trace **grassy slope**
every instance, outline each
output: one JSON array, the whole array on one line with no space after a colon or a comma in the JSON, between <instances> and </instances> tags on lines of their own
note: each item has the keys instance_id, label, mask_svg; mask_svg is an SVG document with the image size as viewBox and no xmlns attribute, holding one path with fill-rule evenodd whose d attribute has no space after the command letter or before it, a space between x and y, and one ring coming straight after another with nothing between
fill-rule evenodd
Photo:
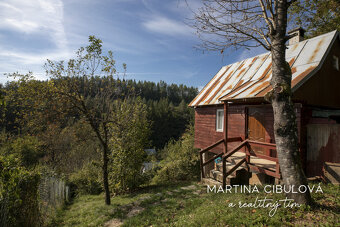
<instances>
[{"instance_id":1,"label":"grassy slope","mask_svg":"<svg viewBox=\"0 0 340 227\"><path fill-rule=\"evenodd\" d=\"M182 188L184 184L175 186L151 187L143 189L138 193L122 196L117 196L112 199L112 205L105 207L103 195L93 196L81 196L75 199L74 203L61 212L53 224L53 226L102 226L108 221L115 218L122 220L125 226L222 226L230 225L231 226L249 225L260 226L302 225L311 226L317 225L332 226L339 226L340 220L340 195L339 186L327 185L321 185L325 194L312 194L318 206L313 207L305 207L290 209L278 208L277 213L272 217L268 216L269 209L263 208L229 208L228 204L232 202L237 203L240 201L247 202L254 202L257 196L260 198L268 197L276 200L284 198L283 194L245 194L241 193L233 194L217 193L206 193L206 188L200 185L194 184L196 187ZM144 208L144 210L135 216L131 217L127 217L128 212L135 207Z\"/></svg>"}]
</instances>

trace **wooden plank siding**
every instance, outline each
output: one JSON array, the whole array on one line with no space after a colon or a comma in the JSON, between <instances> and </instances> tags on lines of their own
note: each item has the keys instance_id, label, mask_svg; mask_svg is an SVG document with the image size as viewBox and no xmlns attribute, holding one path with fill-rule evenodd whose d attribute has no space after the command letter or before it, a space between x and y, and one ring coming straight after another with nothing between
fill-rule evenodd
<instances>
[{"instance_id":1,"label":"wooden plank siding","mask_svg":"<svg viewBox=\"0 0 340 227\"><path fill-rule=\"evenodd\" d=\"M217 109L223 109L223 105L218 105L214 106L210 106L200 107L195 108L195 148L203 149L212 144L223 138L223 132L216 132L216 115ZM245 137L245 105L230 105L228 113L228 138L235 137ZM256 108L256 111L262 116L264 116L262 122L265 129L265 137L263 142L271 143L275 143L273 123L274 121L272 107L269 105L265 105L253 107L250 104L248 107L251 114L251 108ZM301 114L301 105L295 105L296 114L297 118L298 134L300 140ZM222 144L211 150L215 153L223 152L223 144ZM276 151L267 149L265 154L269 156L276 157ZM228 143L228 150L233 149L240 142ZM303 160L306 157L303 155Z\"/></svg>"},{"instance_id":2,"label":"wooden plank siding","mask_svg":"<svg viewBox=\"0 0 340 227\"><path fill-rule=\"evenodd\" d=\"M195 109L195 147L202 149L214 143L219 140L224 138L223 132L216 132L216 113L217 109L223 109L223 105L219 105L217 106L212 106L200 107ZM244 139L244 126L245 122L244 117L244 106L230 106L228 112L228 138L242 136ZM217 147L211 150L216 153L223 151L223 143ZM231 143L228 147L229 150L233 148L237 142L235 143Z\"/></svg>"},{"instance_id":3,"label":"wooden plank siding","mask_svg":"<svg viewBox=\"0 0 340 227\"><path fill-rule=\"evenodd\" d=\"M340 163L340 124L309 124L307 127L307 147L308 151L307 158L307 177L314 176L322 176L322 168L325 162Z\"/></svg>"}]
</instances>

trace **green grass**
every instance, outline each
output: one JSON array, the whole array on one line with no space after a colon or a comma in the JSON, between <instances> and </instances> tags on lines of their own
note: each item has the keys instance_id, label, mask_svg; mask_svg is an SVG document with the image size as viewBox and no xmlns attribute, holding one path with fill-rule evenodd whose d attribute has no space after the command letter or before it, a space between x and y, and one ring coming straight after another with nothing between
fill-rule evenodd
<instances>
[{"instance_id":1,"label":"green grass","mask_svg":"<svg viewBox=\"0 0 340 227\"><path fill-rule=\"evenodd\" d=\"M321 185L324 193L312 194L317 205L311 207L289 208L279 207L275 215L271 218L268 213L270 209L266 208L238 208L238 205L233 208L227 206L231 203L237 203L240 201L249 203L255 201L256 197L261 198L267 197L276 200L283 199L285 195L279 194L267 194L261 193L257 194L241 193L232 194L220 193L206 193L206 187L195 183L195 187L188 189L181 189L190 183L170 186L147 187L136 193L112 198L112 205L108 206L104 205L104 199L103 195L94 196L92 195L81 196L75 199L73 203L60 212L52 224L54 226L102 226L111 219L122 220L124 226L218 226L313 226L317 225L326 226L339 226L340 220L340 201L339 186L327 185ZM142 207L143 211L132 217L127 214L135 207ZM264 191L259 188L260 192Z\"/></svg>"}]
</instances>

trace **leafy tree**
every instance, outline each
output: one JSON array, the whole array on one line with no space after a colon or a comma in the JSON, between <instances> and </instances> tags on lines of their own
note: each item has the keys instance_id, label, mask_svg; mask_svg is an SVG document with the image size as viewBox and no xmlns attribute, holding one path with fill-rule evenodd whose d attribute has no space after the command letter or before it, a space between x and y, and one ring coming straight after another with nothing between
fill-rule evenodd
<instances>
[{"instance_id":1,"label":"leafy tree","mask_svg":"<svg viewBox=\"0 0 340 227\"><path fill-rule=\"evenodd\" d=\"M36 135L44 131L47 124L52 121L64 118L60 114L58 105L59 103L55 101L56 96L53 96L53 85L51 82L35 80L33 75L31 72L25 75L14 73L9 75L19 80L8 82L4 90L4 101L6 102L5 119L4 123L8 131L16 132L16 133Z\"/></svg>"},{"instance_id":2,"label":"leafy tree","mask_svg":"<svg viewBox=\"0 0 340 227\"><path fill-rule=\"evenodd\" d=\"M105 194L105 204L110 205L110 195L108 177L109 145L109 141L111 137L109 127L114 122L112 118L114 109L113 111L112 99L122 94L121 87L115 86L114 76L118 75L116 68L116 63L113 57L113 54L110 50L107 55L102 55L102 40L90 35L89 40L90 44L86 48L81 47L76 54L76 59L70 59L65 65L64 61L54 62L49 60L45 65L46 71L51 77L55 85L55 93L61 103L69 110L74 110L90 125L102 148L102 166L103 182ZM94 84L96 75L104 75L107 79L107 83L102 85L100 89L94 90L99 87L90 86ZM87 94L96 94L90 99ZM122 68L127 69L124 63Z\"/></svg>"},{"instance_id":3,"label":"leafy tree","mask_svg":"<svg viewBox=\"0 0 340 227\"><path fill-rule=\"evenodd\" d=\"M292 6L290 10L291 15L290 19L298 25L302 25L306 30L309 36L312 37L316 36L335 30L340 30L340 2L337 0L311 0L307 1L296 1Z\"/></svg>"},{"instance_id":4,"label":"leafy tree","mask_svg":"<svg viewBox=\"0 0 340 227\"><path fill-rule=\"evenodd\" d=\"M111 151L110 158L110 172L109 176L111 187L114 193L124 193L134 189L140 185L143 181L143 177L141 174L142 165L146 158L145 149L149 144L149 133L150 135L149 122L147 119L147 108L140 98L134 99L116 100L114 104L115 110L112 114L112 118L115 123L110 125L110 131L114 136L110 138L110 147Z\"/></svg>"},{"instance_id":5,"label":"leafy tree","mask_svg":"<svg viewBox=\"0 0 340 227\"><path fill-rule=\"evenodd\" d=\"M297 0L251 0L247 1L241 0L202 0L203 6L199 8L195 16L194 26L202 41L203 48L210 50L218 50L222 52L227 48L240 48L245 47L247 48L261 46L271 52L272 62L272 77L270 83L273 89L266 96L266 100L272 103L274 115L274 131L277 148L278 157L284 185L288 186L293 184L297 187L301 185L307 185L307 180L302 169L299 153L296 119L292 98L291 84L292 74L291 69L285 58L286 52L286 43L291 37L286 34L287 26L288 9ZM311 200L310 194L308 193L289 193L288 197L302 204L308 204Z\"/></svg>"}]
</instances>

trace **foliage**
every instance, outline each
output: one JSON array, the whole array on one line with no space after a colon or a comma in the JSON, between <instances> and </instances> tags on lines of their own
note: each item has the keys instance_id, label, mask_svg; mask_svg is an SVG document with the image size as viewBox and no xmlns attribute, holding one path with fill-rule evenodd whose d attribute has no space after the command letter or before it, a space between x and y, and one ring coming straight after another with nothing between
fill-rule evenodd
<instances>
[{"instance_id":1,"label":"foliage","mask_svg":"<svg viewBox=\"0 0 340 227\"><path fill-rule=\"evenodd\" d=\"M185 131L186 127L189 123L193 123L194 117L194 110L188 107L186 102L183 100L176 106L166 98L155 101L150 100L147 102L148 106L148 117L152 123L151 129L152 133L151 135L152 141L152 145L158 149L162 149L171 138L177 140Z\"/></svg>"},{"instance_id":2,"label":"foliage","mask_svg":"<svg viewBox=\"0 0 340 227\"><path fill-rule=\"evenodd\" d=\"M82 169L83 165L92 161L100 161L100 145L91 128L85 121L83 119L70 121L66 127L61 127L60 125L52 123L48 125L45 133L39 137L42 142L43 140L43 145L45 153L42 163L60 174L66 175L67 176Z\"/></svg>"},{"instance_id":3,"label":"foliage","mask_svg":"<svg viewBox=\"0 0 340 227\"><path fill-rule=\"evenodd\" d=\"M159 165L160 168L152 180L152 182L157 184L177 181L190 180L197 180L199 177L199 156L197 153L197 149L194 148L194 128L191 124L187 130L178 141L170 141L161 152L164 158Z\"/></svg>"},{"instance_id":4,"label":"foliage","mask_svg":"<svg viewBox=\"0 0 340 227\"><path fill-rule=\"evenodd\" d=\"M36 137L30 136L26 136L14 138L10 137L4 133L2 133L0 141L0 145L2 145L0 148L0 155L7 156L12 156L18 159L19 165L24 167L29 168L35 167L38 163L40 158L45 154L42 149L41 144Z\"/></svg>"},{"instance_id":5,"label":"foliage","mask_svg":"<svg viewBox=\"0 0 340 227\"><path fill-rule=\"evenodd\" d=\"M134 99L116 100L115 105L115 110L112 114L112 119L114 123L110 125L110 129L112 136L110 139L110 147L111 153L110 155L109 180L112 191L117 194L133 190L143 182L143 177L141 173L142 165L146 157L146 154L144 150L149 144L149 122L147 119L147 110L146 105L142 103L140 98Z\"/></svg>"},{"instance_id":6,"label":"foliage","mask_svg":"<svg viewBox=\"0 0 340 227\"><path fill-rule=\"evenodd\" d=\"M0 155L0 213L1 217L0 226L38 226L41 220L40 218L38 199L38 187L40 178L39 174L33 171L28 171L23 167L20 166L20 160L12 155L4 156Z\"/></svg>"},{"instance_id":7,"label":"foliage","mask_svg":"<svg viewBox=\"0 0 340 227\"><path fill-rule=\"evenodd\" d=\"M77 194L98 194L102 192L103 188L101 182L100 171L100 167L94 163L92 162L88 162L90 163L84 164L84 165L81 169L74 173L69 177L70 184L74 186L74 190L75 190Z\"/></svg>"},{"instance_id":8,"label":"foliage","mask_svg":"<svg viewBox=\"0 0 340 227\"><path fill-rule=\"evenodd\" d=\"M35 80L33 74L29 73L24 75L14 73L9 75L18 80L12 81L7 83L4 89L5 94L4 99L6 103L5 116L6 116L5 127L7 131L19 133L37 134L45 130L46 125L50 122L61 118L59 108L60 103L56 102L56 98L53 94L53 84L49 81L41 81Z\"/></svg>"},{"instance_id":9,"label":"foliage","mask_svg":"<svg viewBox=\"0 0 340 227\"><path fill-rule=\"evenodd\" d=\"M340 30L340 12L339 10L340 6L340 2L337 0L317 0L301 1L303 0L295 2L290 10L291 15L290 20L294 22L296 25L303 26L306 30L309 37L313 37L335 30Z\"/></svg>"}]
</instances>

